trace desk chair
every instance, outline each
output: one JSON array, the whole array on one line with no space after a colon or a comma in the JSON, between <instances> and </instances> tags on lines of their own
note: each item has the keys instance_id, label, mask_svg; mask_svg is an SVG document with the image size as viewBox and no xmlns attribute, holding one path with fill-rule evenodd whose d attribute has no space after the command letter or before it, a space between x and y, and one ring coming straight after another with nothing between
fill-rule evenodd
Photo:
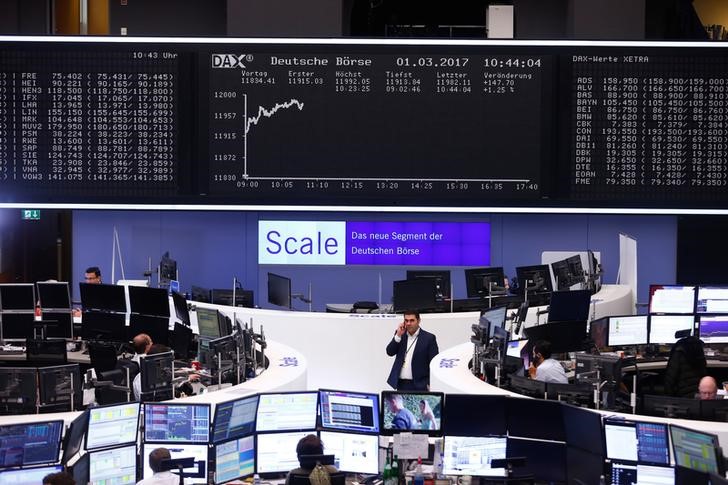
<instances>
[{"instance_id":1,"label":"desk chair","mask_svg":"<svg viewBox=\"0 0 728 485\"><path fill-rule=\"evenodd\" d=\"M98 373L110 371L117 367L117 358L116 349L114 345L106 343L94 342L89 342L88 345L90 364L93 369Z\"/></svg>"},{"instance_id":2,"label":"desk chair","mask_svg":"<svg viewBox=\"0 0 728 485\"><path fill-rule=\"evenodd\" d=\"M58 365L62 365L67 364L67 352L65 339L48 339L44 340L30 339L26 339L26 353L27 361L39 366Z\"/></svg>"},{"instance_id":3,"label":"desk chair","mask_svg":"<svg viewBox=\"0 0 728 485\"><path fill-rule=\"evenodd\" d=\"M293 474L290 478L290 485L314 485L310 482L308 474ZM345 485L346 479L346 472L337 472L329 474L330 480L331 485Z\"/></svg>"}]
</instances>

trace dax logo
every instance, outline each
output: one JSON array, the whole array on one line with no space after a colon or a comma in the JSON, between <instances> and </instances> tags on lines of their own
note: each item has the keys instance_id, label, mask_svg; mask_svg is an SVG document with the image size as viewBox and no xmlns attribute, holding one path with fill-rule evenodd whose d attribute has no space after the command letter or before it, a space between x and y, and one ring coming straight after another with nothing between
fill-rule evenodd
<instances>
[{"instance_id":1,"label":"dax logo","mask_svg":"<svg viewBox=\"0 0 728 485\"><path fill-rule=\"evenodd\" d=\"M457 364L460 359L458 358L442 358L440 361L440 368L452 368L456 367Z\"/></svg>"},{"instance_id":2,"label":"dax logo","mask_svg":"<svg viewBox=\"0 0 728 485\"><path fill-rule=\"evenodd\" d=\"M296 367L298 366L298 362L296 357L292 357L286 356L279 360L282 362L278 365L281 367Z\"/></svg>"},{"instance_id":3,"label":"dax logo","mask_svg":"<svg viewBox=\"0 0 728 485\"><path fill-rule=\"evenodd\" d=\"M242 63L246 58L245 54L236 55L234 54L212 54L212 68L226 68L231 69L238 68L245 69L246 66Z\"/></svg>"}]
</instances>

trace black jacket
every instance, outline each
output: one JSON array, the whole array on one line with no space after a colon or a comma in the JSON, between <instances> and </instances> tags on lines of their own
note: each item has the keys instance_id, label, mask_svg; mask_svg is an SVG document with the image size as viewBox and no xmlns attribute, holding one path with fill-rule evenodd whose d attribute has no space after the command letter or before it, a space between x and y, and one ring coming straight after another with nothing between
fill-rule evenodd
<instances>
[{"instance_id":1,"label":"black jacket","mask_svg":"<svg viewBox=\"0 0 728 485\"><path fill-rule=\"evenodd\" d=\"M697 392L700 379L706 375L707 367L702 341L696 337L691 336L678 340L673 346L668 362L664 380L665 390L665 394L671 396L693 398Z\"/></svg>"}]
</instances>

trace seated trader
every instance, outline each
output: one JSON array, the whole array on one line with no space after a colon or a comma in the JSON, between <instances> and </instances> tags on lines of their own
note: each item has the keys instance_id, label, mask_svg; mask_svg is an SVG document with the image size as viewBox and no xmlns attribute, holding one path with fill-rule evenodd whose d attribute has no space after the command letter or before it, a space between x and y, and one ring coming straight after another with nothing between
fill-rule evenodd
<instances>
[{"instance_id":1,"label":"seated trader","mask_svg":"<svg viewBox=\"0 0 728 485\"><path fill-rule=\"evenodd\" d=\"M323 455L323 443L315 434L309 434L301 439L296 446L296 451L301 467L291 470L286 477L286 485L290 485L292 475L302 475L309 476L313 470L314 463L306 463L300 459L302 456L313 455ZM329 474L339 472L333 465L325 465L324 468Z\"/></svg>"},{"instance_id":2,"label":"seated trader","mask_svg":"<svg viewBox=\"0 0 728 485\"><path fill-rule=\"evenodd\" d=\"M84 276L85 283L92 284L101 284L102 282L100 269L96 266L91 266L86 269ZM75 308L73 311L73 317L81 317L81 309Z\"/></svg>"},{"instance_id":3,"label":"seated trader","mask_svg":"<svg viewBox=\"0 0 728 485\"><path fill-rule=\"evenodd\" d=\"M52 473L45 476L42 481L42 485L76 485L75 478L67 472L59 472L55 473Z\"/></svg>"},{"instance_id":4,"label":"seated trader","mask_svg":"<svg viewBox=\"0 0 728 485\"><path fill-rule=\"evenodd\" d=\"M533 359L529 368L529 375L531 379L542 381L548 383L569 383L564 369L559 362L551 357L551 344L547 341L543 340L535 343L533 347Z\"/></svg>"},{"instance_id":5,"label":"seated trader","mask_svg":"<svg viewBox=\"0 0 728 485\"><path fill-rule=\"evenodd\" d=\"M386 353L390 356L396 356L387 381L389 385L398 390L428 390L430 382L430 362L439 352L435 335L420 328L420 316L418 311L404 311L403 320L398 326L392 339L386 347Z\"/></svg>"},{"instance_id":6,"label":"seated trader","mask_svg":"<svg viewBox=\"0 0 728 485\"><path fill-rule=\"evenodd\" d=\"M703 343L698 337L688 336L677 341L672 348L665 373L664 382L665 394L671 396L693 398L698 390L698 384L701 378L706 375L707 365L704 353Z\"/></svg>"},{"instance_id":7,"label":"seated trader","mask_svg":"<svg viewBox=\"0 0 728 485\"><path fill-rule=\"evenodd\" d=\"M139 364L140 357L146 355L149 351L153 344L153 342L150 336L144 333L140 333L133 338L132 342L135 353L131 360Z\"/></svg>"},{"instance_id":8,"label":"seated trader","mask_svg":"<svg viewBox=\"0 0 728 485\"><path fill-rule=\"evenodd\" d=\"M138 482L137 485L178 485L180 482L180 477L177 475L169 471L169 467L162 463L166 460L170 460L171 456L169 450L163 447L159 447L151 451L149 455L149 465L153 472L153 475Z\"/></svg>"},{"instance_id":9,"label":"seated trader","mask_svg":"<svg viewBox=\"0 0 728 485\"><path fill-rule=\"evenodd\" d=\"M713 400L718 399L718 389L717 384L715 380L712 376L704 376L700 381L698 387L698 398L701 400Z\"/></svg>"},{"instance_id":10,"label":"seated trader","mask_svg":"<svg viewBox=\"0 0 728 485\"><path fill-rule=\"evenodd\" d=\"M417 419L411 411L404 407L403 399L402 395L396 394L390 394L392 395L387 395L386 400L387 407L394 416L392 420L392 428L404 430L418 429L419 427Z\"/></svg>"}]
</instances>

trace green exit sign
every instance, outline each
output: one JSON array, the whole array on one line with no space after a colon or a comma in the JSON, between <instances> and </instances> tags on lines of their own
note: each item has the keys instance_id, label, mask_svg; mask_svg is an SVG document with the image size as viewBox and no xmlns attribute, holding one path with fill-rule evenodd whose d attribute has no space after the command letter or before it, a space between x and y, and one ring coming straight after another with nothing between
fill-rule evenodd
<instances>
[{"instance_id":1,"label":"green exit sign","mask_svg":"<svg viewBox=\"0 0 728 485\"><path fill-rule=\"evenodd\" d=\"M38 209L22 209L21 211L21 215L23 220L39 220L40 218L40 210Z\"/></svg>"}]
</instances>

